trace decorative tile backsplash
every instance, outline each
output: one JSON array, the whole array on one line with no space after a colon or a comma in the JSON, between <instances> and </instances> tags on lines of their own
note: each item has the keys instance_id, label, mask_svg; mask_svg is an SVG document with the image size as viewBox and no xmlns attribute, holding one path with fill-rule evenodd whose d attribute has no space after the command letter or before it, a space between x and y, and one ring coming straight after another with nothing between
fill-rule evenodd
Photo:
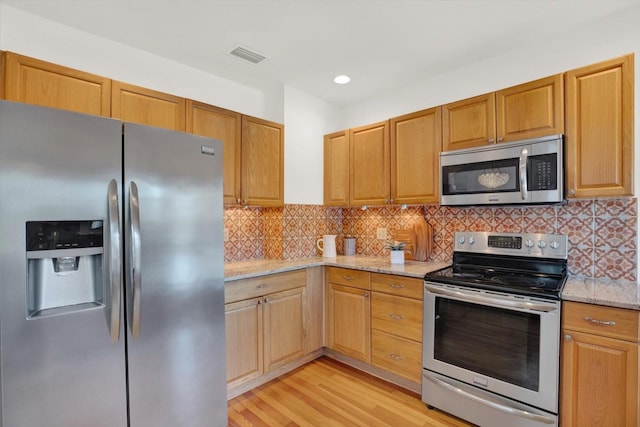
<instances>
[{"instance_id":1,"label":"decorative tile backsplash","mask_svg":"<svg viewBox=\"0 0 640 427\"><path fill-rule=\"evenodd\" d=\"M335 208L313 205L286 205L282 208L225 208L224 224L229 233L229 241L225 242L225 261L236 261L260 258L289 259L319 255L315 242L324 234L337 234L337 253L343 253L343 239L347 234L356 237L356 254L382 256L388 253L383 247L383 241L376 238L377 228L386 228L391 234L396 230L409 228L422 216L434 229L434 242L431 260L448 261L452 258L452 240L454 231L487 231L568 234L570 245L568 265L571 273L600 278L636 280L637 238L637 200L633 198L618 199L579 200L556 206L500 207L444 207L437 205L414 206L403 210L395 206L371 207L366 210L355 208Z\"/></svg>"}]
</instances>

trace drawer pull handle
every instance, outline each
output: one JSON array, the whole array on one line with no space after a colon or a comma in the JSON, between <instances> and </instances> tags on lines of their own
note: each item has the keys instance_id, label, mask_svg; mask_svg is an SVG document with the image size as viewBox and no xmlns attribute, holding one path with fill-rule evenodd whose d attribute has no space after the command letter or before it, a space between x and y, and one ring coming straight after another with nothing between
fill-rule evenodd
<instances>
[{"instance_id":1,"label":"drawer pull handle","mask_svg":"<svg viewBox=\"0 0 640 427\"><path fill-rule=\"evenodd\" d=\"M590 322L596 324L607 326L615 326L617 322L613 321L606 321L590 318L592 317L586 316L583 319L588 322Z\"/></svg>"},{"instance_id":2,"label":"drawer pull handle","mask_svg":"<svg viewBox=\"0 0 640 427\"><path fill-rule=\"evenodd\" d=\"M351 276L345 275L343 275L343 278L348 281L351 281L355 279Z\"/></svg>"},{"instance_id":3,"label":"drawer pull handle","mask_svg":"<svg viewBox=\"0 0 640 427\"><path fill-rule=\"evenodd\" d=\"M404 317L402 315L393 313L389 313L388 315L391 319L396 320L403 320Z\"/></svg>"},{"instance_id":4,"label":"drawer pull handle","mask_svg":"<svg viewBox=\"0 0 640 427\"><path fill-rule=\"evenodd\" d=\"M404 360L404 357L405 356L393 353L392 353L389 354L390 358L391 358L395 360L400 361Z\"/></svg>"},{"instance_id":5,"label":"drawer pull handle","mask_svg":"<svg viewBox=\"0 0 640 427\"><path fill-rule=\"evenodd\" d=\"M401 284L389 283L389 286L394 289L403 289L404 287L405 286Z\"/></svg>"},{"instance_id":6,"label":"drawer pull handle","mask_svg":"<svg viewBox=\"0 0 640 427\"><path fill-rule=\"evenodd\" d=\"M257 289L261 289L268 288L269 286L268 282L263 284L257 285L256 287Z\"/></svg>"}]
</instances>

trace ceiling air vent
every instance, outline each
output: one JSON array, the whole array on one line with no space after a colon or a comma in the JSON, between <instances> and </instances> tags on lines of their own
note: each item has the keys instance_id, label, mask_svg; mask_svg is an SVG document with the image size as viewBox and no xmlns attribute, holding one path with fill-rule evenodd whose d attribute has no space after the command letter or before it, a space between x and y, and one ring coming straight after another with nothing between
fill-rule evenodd
<instances>
[{"instance_id":1,"label":"ceiling air vent","mask_svg":"<svg viewBox=\"0 0 640 427\"><path fill-rule=\"evenodd\" d=\"M255 64L257 64L266 59L266 57L245 47L237 46L229 53L232 55Z\"/></svg>"}]
</instances>

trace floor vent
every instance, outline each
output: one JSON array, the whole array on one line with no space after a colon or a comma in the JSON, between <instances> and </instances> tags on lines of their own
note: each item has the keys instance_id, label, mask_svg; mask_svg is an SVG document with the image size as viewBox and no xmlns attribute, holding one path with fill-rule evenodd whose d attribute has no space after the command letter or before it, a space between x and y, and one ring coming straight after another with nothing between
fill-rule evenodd
<instances>
[{"instance_id":1,"label":"floor vent","mask_svg":"<svg viewBox=\"0 0 640 427\"><path fill-rule=\"evenodd\" d=\"M255 64L257 64L267 58L260 54L245 47L237 46L229 53L232 55Z\"/></svg>"}]
</instances>

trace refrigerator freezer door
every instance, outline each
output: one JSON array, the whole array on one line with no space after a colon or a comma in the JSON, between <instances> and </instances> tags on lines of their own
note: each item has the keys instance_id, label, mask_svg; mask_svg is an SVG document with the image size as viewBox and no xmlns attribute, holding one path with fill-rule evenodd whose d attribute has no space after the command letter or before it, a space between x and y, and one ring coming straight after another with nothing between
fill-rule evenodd
<instances>
[{"instance_id":1,"label":"refrigerator freezer door","mask_svg":"<svg viewBox=\"0 0 640 427\"><path fill-rule=\"evenodd\" d=\"M125 123L124 155L125 219L127 262L126 284L127 310L128 369L131 427L227 426L223 261L223 242L222 155L220 142L178 132ZM139 255L139 269L134 268L137 263L134 258ZM207 147L213 147L213 155Z\"/></svg>"},{"instance_id":2,"label":"refrigerator freezer door","mask_svg":"<svg viewBox=\"0 0 640 427\"><path fill-rule=\"evenodd\" d=\"M119 328L119 318L111 318L112 298L110 285L108 196L110 180L116 179L117 192L121 190L122 125L119 121L15 103L0 101L0 345L2 368L2 427L34 427L49 426L70 427L101 426L127 426L124 338L114 328ZM104 251L92 250L93 255L61 256L72 253L63 248L50 257L43 251L26 253L26 222L83 221L92 228L104 227ZM28 320L28 275L40 301L63 306L34 311ZM58 287L74 286L80 302L86 297L87 303L71 304L61 299ZM84 282L78 271L89 268L97 272L87 282L91 288L81 289ZM52 266L55 262L65 267L56 271Z\"/></svg>"}]
</instances>

